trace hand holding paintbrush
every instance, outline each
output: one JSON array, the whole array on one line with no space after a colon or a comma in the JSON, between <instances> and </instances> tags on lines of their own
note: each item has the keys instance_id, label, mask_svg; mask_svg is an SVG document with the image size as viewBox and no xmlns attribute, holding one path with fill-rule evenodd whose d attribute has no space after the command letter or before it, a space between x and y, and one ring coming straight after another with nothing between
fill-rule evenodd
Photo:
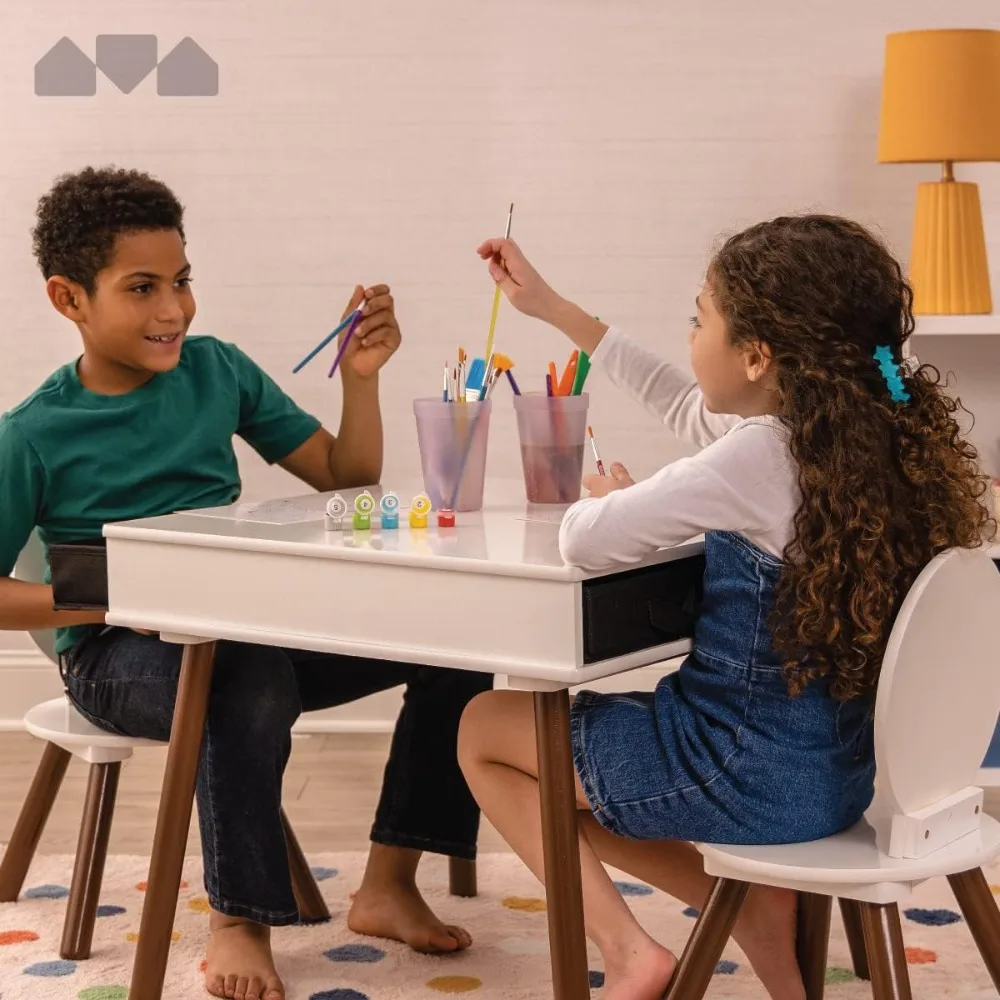
<instances>
[{"instance_id":1,"label":"hand holding paintbrush","mask_svg":"<svg viewBox=\"0 0 1000 1000\"><path fill-rule=\"evenodd\" d=\"M541 320L555 327L568 336L583 353L591 357L609 327L554 291L528 261L516 243L509 239L494 238L486 241L477 248L478 255L489 263L489 272L498 289L503 292L514 307L524 314ZM554 388L558 390L558 379Z\"/></svg>"},{"instance_id":2,"label":"hand holding paintbrush","mask_svg":"<svg viewBox=\"0 0 1000 1000\"><path fill-rule=\"evenodd\" d=\"M372 378L400 346L401 336L394 310L394 302L388 285L382 284L367 288L356 286L338 327L293 368L293 373L298 372L335 338L339 338L339 347L328 374L331 378L340 367L343 377Z\"/></svg>"}]
</instances>

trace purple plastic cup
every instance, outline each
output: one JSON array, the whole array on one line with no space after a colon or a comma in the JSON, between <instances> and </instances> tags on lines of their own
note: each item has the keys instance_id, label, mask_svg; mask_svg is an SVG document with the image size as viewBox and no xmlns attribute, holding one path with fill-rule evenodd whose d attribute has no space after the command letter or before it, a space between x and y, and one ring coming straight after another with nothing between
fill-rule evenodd
<instances>
[{"instance_id":1,"label":"purple plastic cup","mask_svg":"<svg viewBox=\"0 0 1000 1000\"><path fill-rule=\"evenodd\" d=\"M570 504L580 499L589 401L588 395L550 397L541 393L527 393L513 398L519 436L526 497L529 503L548 504Z\"/></svg>"},{"instance_id":2,"label":"purple plastic cup","mask_svg":"<svg viewBox=\"0 0 1000 1000\"><path fill-rule=\"evenodd\" d=\"M424 487L435 509L449 508L459 512L480 511L483 505L491 400L463 403L456 402L446 403L439 398L415 399L413 405L416 421Z\"/></svg>"}]
</instances>

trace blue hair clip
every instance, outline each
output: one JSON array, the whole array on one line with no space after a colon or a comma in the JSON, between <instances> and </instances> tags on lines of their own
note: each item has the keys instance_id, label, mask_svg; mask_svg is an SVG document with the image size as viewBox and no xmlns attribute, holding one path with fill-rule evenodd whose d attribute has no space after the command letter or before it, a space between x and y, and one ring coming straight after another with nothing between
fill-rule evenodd
<instances>
[{"instance_id":1,"label":"blue hair clip","mask_svg":"<svg viewBox=\"0 0 1000 1000\"><path fill-rule=\"evenodd\" d=\"M878 346L874 352L873 357L878 363L880 370L889 390L893 402L907 403L910 401L910 396L904 387L902 379L900 366L893 361L892 352L889 346Z\"/></svg>"}]
</instances>

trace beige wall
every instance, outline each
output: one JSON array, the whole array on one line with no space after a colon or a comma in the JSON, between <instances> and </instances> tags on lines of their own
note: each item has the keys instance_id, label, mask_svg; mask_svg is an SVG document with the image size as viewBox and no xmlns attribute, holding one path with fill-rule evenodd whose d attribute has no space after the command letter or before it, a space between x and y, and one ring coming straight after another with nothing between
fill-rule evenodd
<instances>
[{"instance_id":1,"label":"beige wall","mask_svg":"<svg viewBox=\"0 0 1000 1000\"><path fill-rule=\"evenodd\" d=\"M8 3L0 17L0 200L0 301L4 321L0 410L16 402L77 349L74 332L48 306L29 248L34 201L59 171L110 161L151 170L175 187L186 208L199 311L194 330L236 340L305 405L336 427L340 397L319 365L292 378L291 366L338 318L353 282L389 281L397 298L405 345L384 376L388 482L418 471L411 399L438 390L442 362L461 343L474 351L485 337L493 288L472 251L481 238L501 231L508 202L515 201L514 234L555 286L677 361L685 360L685 322L715 235L777 212L816 209L848 213L876 226L905 254L917 180L934 178L935 169L874 164L883 35L902 28L995 24L996 0L878 0L734 2L730 0L542 0L331 3L326 0L136 3L117 0ZM221 94L216 98L158 98L153 75L127 96L102 79L96 98L42 99L33 94L33 63L64 33L93 56L96 33L157 33L161 56L186 34L196 38L220 63ZM621 458L642 475L680 453L676 444L595 375L592 418L606 458ZM999 342L983 338L918 348L955 369L961 389L979 412L978 436L995 461L1000 404L993 389ZM538 384L548 358L566 359L568 348L553 333L502 310L497 345L515 357L519 378ZM989 166L961 171L980 180L997 293L1000 287L1000 169ZM489 457L493 473L517 472L518 459L506 394L500 391ZM244 465L247 496L279 494L295 485L251 456ZM0 649L24 648L20 638L0 635Z\"/></svg>"}]
</instances>

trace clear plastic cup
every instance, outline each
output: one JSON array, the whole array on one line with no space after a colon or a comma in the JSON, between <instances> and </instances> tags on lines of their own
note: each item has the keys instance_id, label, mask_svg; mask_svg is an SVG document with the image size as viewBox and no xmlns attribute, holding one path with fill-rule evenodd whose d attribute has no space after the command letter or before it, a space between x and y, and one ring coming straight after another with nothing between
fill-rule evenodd
<instances>
[{"instance_id":1,"label":"clear plastic cup","mask_svg":"<svg viewBox=\"0 0 1000 1000\"><path fill-rule=\"evenodd\" d=\"M519 436L527 502L542 504L570 504L580 499L589 399L587 394L551 397L540 393L529 393L513 397Z\"/></svg>"},{"instance_id":2,"label":"clear plastic cup","mask_svg":"<svg viewBox=\"0 0 1000 1000\"><path fill-rule=\"evenodd\" d=\"M461 512L482 510L485 479L489 424L492 401L447 403L438 398L415 399L413 405L415 415L424 486L435 509L448 508Z\"/></svg>"}]
</instances>

